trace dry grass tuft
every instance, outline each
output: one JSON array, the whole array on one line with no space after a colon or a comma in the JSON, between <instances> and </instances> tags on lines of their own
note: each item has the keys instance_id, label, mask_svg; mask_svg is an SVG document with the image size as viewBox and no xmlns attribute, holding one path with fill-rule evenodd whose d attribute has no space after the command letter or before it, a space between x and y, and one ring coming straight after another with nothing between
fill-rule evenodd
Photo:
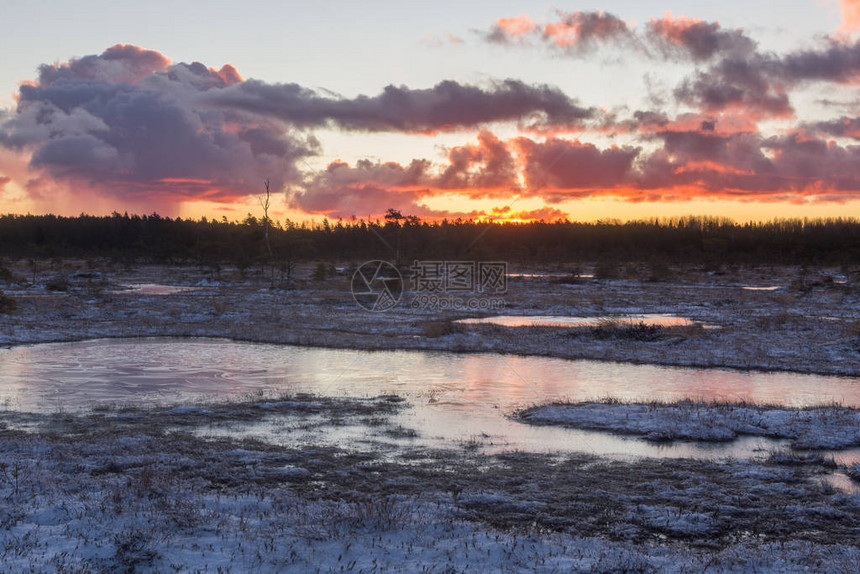
<instances>
[{"instance_id":1,"label":"dry grass tuft","mask_svg":"<svg viewBox=\"0 0 860 574\"><path fill-rule=\"evenodd\" d=\"M444 319L426 322L421 325L424 336L430 338L436 338L458 333L463 333L463 326L451 319Z\"/></svg>"}]
</instances>

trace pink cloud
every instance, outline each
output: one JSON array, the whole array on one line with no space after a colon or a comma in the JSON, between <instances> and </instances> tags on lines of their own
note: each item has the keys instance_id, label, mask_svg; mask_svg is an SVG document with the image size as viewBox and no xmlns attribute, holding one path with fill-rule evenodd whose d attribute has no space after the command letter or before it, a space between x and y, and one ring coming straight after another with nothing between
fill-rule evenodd
<instances>
[{"instance_id":1,"label":"pink cloud","mask_svg":"<svg viewBox=\"0 0 860 574\"><path fill-rule=\"evenodd\" d=\"M860 0L840 0L841 7L842 23L840 31L845 32L851 32L860 29Z\"/></svg>"},{"instance_id":2,"label":"pink cloud","mask_svg":"<svg viewBox=\"0 0 860 574\"><path fill-rule=\"evenodd\" d=\"M543 31L544 37L551 40L558 47L568 49L587 46L600 41L616 39L630 35L630 30L626 23L615 16L601 11L595 12L576 12L568 13L560 12L560 21L545 24Z\"/></svg>"},{"instance_id":3,"label":"pink cloud","mask_svg":"<svg viewBox=\"0 0 860 574\"><path fill-rule=\"evenodd\" d=\"M528 15L521 15L513 18L501 18L495 23L495 27L508 38L520 38L530 34L538 29L537 24L533 22Z\"/></svg>"}]
</instances>

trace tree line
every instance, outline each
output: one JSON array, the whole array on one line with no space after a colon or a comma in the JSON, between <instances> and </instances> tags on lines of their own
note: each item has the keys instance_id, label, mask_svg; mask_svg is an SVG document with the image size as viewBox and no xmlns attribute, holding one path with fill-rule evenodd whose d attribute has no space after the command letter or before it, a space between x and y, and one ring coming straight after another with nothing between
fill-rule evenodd
<instances>
[{"instance_id":1,"label":"tree line","mask_svg":"<svg viewBox=\"0 0 860 574\"><path fill-rule=\"evenodd\" d=\"M688 217L632 221L498 223L464 220L429 222L391 210L382 221L352 220L324 221L315 223L279 222L250 215L242 221L170 218L156 214L64 217L52 215L0 215L0 258L105 258L138 263L195 263L205 265L235 265L241 269L256 265L286 265L306 261L357 262L373 259L397 260L405 264L413 260L497 260L521 264L542 264L605 261L661 261L690 264L773 264L860 265L860 220L849 218L804 220L790 219L740 224L724 218Z\"/></svg>"}]
</instances>

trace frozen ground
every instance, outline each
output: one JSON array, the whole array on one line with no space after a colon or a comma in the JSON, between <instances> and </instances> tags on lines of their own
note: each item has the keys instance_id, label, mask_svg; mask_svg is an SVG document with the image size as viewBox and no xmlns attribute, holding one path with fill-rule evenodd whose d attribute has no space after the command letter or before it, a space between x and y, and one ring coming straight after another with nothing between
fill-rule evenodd
<instances>
[{"instance_id":1,"label":"frozen ground","mask_svg":"<svg viewBox=\"0 0 860 574\"><path fill-rule=\"evenodd\" d=\"M25 415L7 412L0 415L0 562L8 570L76 572L119 571L304 572L461 571L584 571L737 572L787 570L854 572L860 553L855 544L860 521L860 496L840 493L818 479L822 471L817 465L787 465L776 462L607 461L588 456L558 456L515 453L485 456L468 449L388 453L384 442L341 448L306 445L289 449L249 440L203 439L194 431L261 417L278 417L325 432L333 425L373 416L381 437L389 415L406 406L394 397L354 400L299 396L278 398L250 398L242 403L150 409L106 408L86 414Z\"/></svg>"},{"instance_id":2,"label":"frozen ground","mask_svg":"<svg viewBox=\"0 0 860 574\"><path fill-rule=\"evenodd\" d=\"M839 270L823 269L802 274L798 268L741 268L716 274L694 269L673 269L671 281L651 282L633 278L601 281L585 277L571 284L553 276L511 277L502 314L598 317L625 314L672 314L721 328L672 327L646 331L633 329L526 327L452 323L451 319L498 314L485 311L410 308L415 294L406 293L401 304L388 312L372 313L357 307L349 290L349 277L335 276L321 283L303 279L310 276L314 266L298 267L293 275L300 279L293 290L270 289L266 277L252 272L244 277L229 269L215 276L202 268L145 266L128 269L104 263L67 262L52 269L45 263L34 273L26 262L7 263L16 279L0 285L0 289L17 302L18 311L0 315L0 345L105 337L173 336L206 336L268 342L362 349L435 349L461 352L482 351L662 364L786 370L860 376L860 289L844 281ZM117 291L119 285L162 284L197 289L165 295L149 295L139 290ZM69 283L65 291L50 291L59 276ZM779 287L775 290L749 290L750 286Z\"/></svg>"},{"instance_id":3,"label":"frozen ground","mask_svg":"<svg viewBox=\"0 0 860 574\"><path fill-rule=\"evenodd\" d=\"M394 446L385 438L401 432L391 415L409 406L391 396L360 400L300 396L162 408L105 408L85 414L28 415L0 412L0 562L4 569L66 572L163 571L438 571L857 571L860 495L832 486L830 461L778 452L765 460L719 462L652 459L608 460L586 455L486 454L473 444L436 450ZM412 308L406 303L384 314L361 311L351 297L348 278L338 276L321 283L303 280L292 290L271 289L263 276L225 270L216 276L201 268L144 266L128 269L100 262L31 265L6 261L15 278L0 289L17 303L17 311L0 315L0 345L108 337L200 336L359 349L433 349L462 352L483 351L664 364L786 370L860 376L860 296L856 287L839 281L839 270L816 270L802 277L794 268L735 269L722 274L675 269L671 281L649 282L634 278L559 282L558 277L534 274L511 278L503 314L589 317L628 314L676 314L720 329L687 326L645 330L604 323L598 328L510 327L454 324L452 320L489 313ZM218 432L259 419L302 428L308 438L344 425L365 425L369 439L336 447L308 443L283 446ZM799 429L800 418L752 411L747 414L763 433ZM119 287L140 284L195 288L163 295ZM730 416L709 415L734 434L749 431ZM848 445L857 432L851 430L826 436ZM638 434L649 434L647 414L639 416ZM860 474L854 465L843 471L847 481ZM695 415L686 412L689 433L696 429ZM312 266L295 270L298 278L309 277ZM826 428L820 419L808 428Z\"/></svg>"},{"instance_id":4,"label":"frozen ground","mask_svg":"<svg viewBox=\"0 0 860 574\"><path fill-rule=\"evenodd\" d=\"M682 401L674 403L623 403L615 401L601 401L537 406L518 412L516 416L522 421L533 424L557 425L638 436L654 441L688 440L709 441L731 441L742 435L760 436L791 440L793 449L840 449L860 446L860 410L837 406L826 406L811 408L793 408L739 404Z\"/></svg>"}]
</instances>

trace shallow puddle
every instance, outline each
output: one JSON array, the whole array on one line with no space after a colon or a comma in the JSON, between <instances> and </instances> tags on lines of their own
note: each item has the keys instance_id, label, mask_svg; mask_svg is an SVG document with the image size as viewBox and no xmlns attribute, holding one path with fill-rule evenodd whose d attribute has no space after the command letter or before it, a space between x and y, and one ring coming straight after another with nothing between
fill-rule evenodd
<instances>
[{"instance_id":1,"label":"shallow puddle","mask_svg":"<svg viewBox=\"0 0 860 574\"><path fill-rule=\"evenodd\" d=\"M455 322L466 324L490 324L508 327L594 327L609 323L614 324L644 324L650 326L657 326L666 327L695 325L695 322L687 318L665 314L628 314L622 315L580 317L535 315L529 316L517 316L509 315L462 319Z\"/></svg>"},{"instance_id":2,"label":"shallow puddle","mask_svg":"<svg viewBox=\"0 0 860 574\"><path fill-rule=\"evenodd\" d=\"M117 294L161 295L167 295L195 291L196 287L166 285L151 283L140 283L138 284L123 285L126 289L112 291Z\"/></svg>"},{"instance_id":3,"label":"shallow puddle","mask_svg":"<svg viewBox=\"0 0 860 574\"><path fill-rule=\"evenodd\" d=\"M784 442L748 437L725 444L679 443L660 445L603 433L526 425L509 419L514 409L556 400L585 400L608 397L631 401L671 401L689 397L698 400L742 401L799 406L838 402L847 406L860 406L860 380L853 378L781 373L744 372L718 369L695 369L520 356L408 351L373 352L259 344L206 339L118 339L17 347L0 350L0 402L8 409L41 412L84 410L100 404L164 404L203 400L238 400L255 391L361 397L394 394L404 397L411 406L393 417L394 424L417 433L418 437L392 436L392 443L422 447L462 445L489 450L584 452L613 456L693 457L714 459L765 456L770 449L786 446ZM249 434L284 444L309 439L275 419L251 426L231 425L218 432ZM314 438L317 442L344 444L368 439L373 430L359 424ZM852 462L860 452L841 452L842 462Z\"/></svg>"}]
</instances>

